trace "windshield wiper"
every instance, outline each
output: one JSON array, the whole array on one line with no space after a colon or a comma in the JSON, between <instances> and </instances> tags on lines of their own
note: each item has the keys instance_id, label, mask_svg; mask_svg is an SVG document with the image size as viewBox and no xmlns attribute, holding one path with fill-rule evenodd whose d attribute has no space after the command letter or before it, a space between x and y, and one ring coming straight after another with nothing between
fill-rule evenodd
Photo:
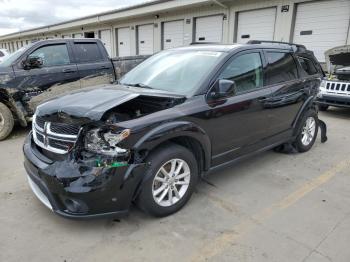
<instances>
[{"instance_id":1,"label":"windshield wiper","mask_svg":"<svg viewBox=\"0 0 350 262\"><path fill-rule=\"evenodd\" d=\"M145 84L141 83L131 84L123 83L123 85L135 87L137 87L149 89L155 89Z\"/></svg>"}]
</instances>

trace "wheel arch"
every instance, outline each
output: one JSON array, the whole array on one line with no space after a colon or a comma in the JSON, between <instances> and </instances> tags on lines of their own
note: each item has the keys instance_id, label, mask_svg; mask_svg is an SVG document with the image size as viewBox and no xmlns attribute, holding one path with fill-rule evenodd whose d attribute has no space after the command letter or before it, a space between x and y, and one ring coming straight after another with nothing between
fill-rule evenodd
<instances>
[{"instance_id":1,"label":"wheel arch","mask_svg":"<svg viewBox=\"0 0 350 262\"><path fill-rule=\"evenodd\" d=\"M174 143L183 146L187 148L193 153L196 158L199 165L200 171L205 171L210 168L211 156L211 145L210 140L208 136L202 128L195 124L191 122L185 121L177 121L173 122L169 122L162 125L153 129L143 136L138 141L133 148L134 151L146 151L149 153L158 148L164 146L168 143Z\"/></svg>"},{"instance_id":2,"label":"wheel arch","mask_svg":"<svg viewBox=\"0 0 350 262\"><path fill-rule=\"evenodd\" d=\"M294 131L293 130L293 135L295 135L299 132L300 126L300 122L303 118L304 114L309 110L313 110L317 112L317 108L314 102L315 101L315 97L314 96L310 96L304 103L300 109L296 117L293 122L292 126Z\"/></svg>"}]
</instances>

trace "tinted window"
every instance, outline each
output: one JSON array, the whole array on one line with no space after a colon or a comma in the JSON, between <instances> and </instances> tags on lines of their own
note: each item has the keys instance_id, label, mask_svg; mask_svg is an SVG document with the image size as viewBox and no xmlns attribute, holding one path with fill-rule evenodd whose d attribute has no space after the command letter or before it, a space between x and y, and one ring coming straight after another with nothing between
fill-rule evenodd
<instances>
[{"instance_id":1,"label":"tinted window","mask_svg":"<svg viewBox=\"0 0 350 262\"><path fill-rule=\"evenodd\" d=\"M101 54L98 46L97 43L75 43L75 51L77 62L79 63L94 62L103 60L103 58L102 54Z\"/></svg>"},{"instance_id":2,"label":"tinted window","mask_svg":"<svg viewBox=\"0 0 350 262\"><path fill-rule=\"evenodd\" d=\"M219 78L222 79L226 79L231 80L236 82L237 93L241 93L249 91L257 88L262 87L263 82L262 75L263 77L262 70L262 64L261 60L260 53L248 53L250 54L245 54L238 57L234 58L221 74Z\"/></svg>"},{"instance_id":3,"label":"tinted window","mask_svg":"<svg viewBox=\"0 0 350 262\"><path fill-rule=\"evenodd\" d=\"M267 77L269 84L276 84L292 80L297 79L298 75L297 74L297 68L293 58L291 54L287 53L279 52L267 52L266 56L269 64L267 70Z\"/></svg>"},{"instance_id":4,"label":"tinted window","mask_svg":"<svg viewBox=\"0 0 350 262\"><path fill-rule=\"evenodd\" d=\"M306 58L298 57L298 60L304 71L309 75L313 75L318 73L316 68L314 64L311 60Z\"/></svg>"},{"instance_id":5,"label":"tinted window","mask_svg":"<svg viewBox=\"0 0 350 262\"><path fill-rule=\"evenodd\" d=\"M36 50L28 56L31 57L38 57L42 58L43 62L43 66L54 66L65 65L70 64L69 54L68 53L67 47L64 43L59 45L51 45L42 47Z\"/></svg>"}]
</instances>

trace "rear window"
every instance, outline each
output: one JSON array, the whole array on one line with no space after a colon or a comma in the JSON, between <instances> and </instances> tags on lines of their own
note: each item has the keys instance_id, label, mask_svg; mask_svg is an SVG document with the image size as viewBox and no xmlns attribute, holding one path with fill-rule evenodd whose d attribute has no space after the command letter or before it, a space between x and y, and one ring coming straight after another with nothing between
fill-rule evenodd
<instances>
[{"instance_id":1,"label":"rear window","mask_svg":"<svg viewBox=\"0 0 350 262\"><path fill-rule=\"evenodd\" d=\"M103 57L101 53L97 44L98 43L75 43L75 55L78 63L96 62L99 61L103 60Z\"/></svg>"},{"instance_id":2,"label":"rear window","mask_svg":"<svg viewBox=\"0 0 350 262\"><path fill-rule=\"evenodd\" d=\"M313 75L318 73L318 72L313 62L309 59L302 57L298 57L298 60L301 66L305 72L309 75Z\"/></svg>"},{"instance_id":3,"label":"rear window","mask_svg":"<svg viewBox=\"0 0 350 262\"><path fill-rule=\"evenodd\" d=\"M268 51L266 54L268 62L268 66L266 71L268 83L271 85L280 83L297 79L298 78L297 69L293 56L289 53L279 52L274 52Z\"/></svg>"}]
</instances>

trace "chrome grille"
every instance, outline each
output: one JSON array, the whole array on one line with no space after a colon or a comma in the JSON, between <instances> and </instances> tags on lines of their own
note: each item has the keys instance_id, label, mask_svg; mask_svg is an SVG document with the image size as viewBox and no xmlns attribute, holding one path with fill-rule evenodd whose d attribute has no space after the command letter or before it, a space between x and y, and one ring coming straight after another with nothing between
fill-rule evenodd
<instances>
[{"instance_id":1,"label":"chrome grille","mask_svg":"<svg viewBox=\"0 0 350 262\"><path fill-rule=\"evenodd\" d=\"M71 125L64 124L58 123L51 123L51 131L55 133L69 135L77 135L79 132L80 127Z\"/></svg>"},{"instance_id":2,"label":"chrome grille","mask_svg":"<svg viewBox=\"0 0 350 262\"><path fill-rule=\"evenodd\" d=\"M42 128L43 129L44 128L45 120L44 119L40 117L36 117L36 120L35 120L38 127Z\"/></svg>"},{"instance_id":3,"label":"chrome grille","mask_svg":"<svg viewBox=\"0 0 350 262\"><path fill-rule=\"evenodd\" d=\"M43 118L34 116L33 119L33 128L32 126L34 140L37 145L49 151L59 154L64 154L68 153L75 144L77 140L80 129L80 127L68 124L47 122Z\"/></svg>"},{"instance_id":4,"label":"chrome grille","mask_svg":"<svg viewBox=\"0 0 350 262\"><path fill-rule=\"evenodd\" d=\"M350 96L350 82L348 83L341 82L337 81L328 80L324 81L324 85L323 89L321 86L321 92L325 94L345 96L347 97Z\"/></svg>"}]
</instances>

